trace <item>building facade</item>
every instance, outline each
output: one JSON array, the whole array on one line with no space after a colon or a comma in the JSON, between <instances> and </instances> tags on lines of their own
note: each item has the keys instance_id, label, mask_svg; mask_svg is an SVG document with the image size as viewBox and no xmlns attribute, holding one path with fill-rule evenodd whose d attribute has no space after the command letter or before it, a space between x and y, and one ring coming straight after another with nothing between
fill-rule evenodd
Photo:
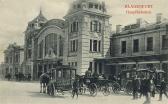
<instances>
[{"instance_id":1,"label":"building facade","mask_svg":"<svg viewBox=\"0 0 168 104\"><path fill-rule=\"evenodd\" d=\"M124 70L136 68L137 69L149 69L154 71L155 70L163 70L168 73L168 22L165 18L164 20L161 14L157 14L156 21L156 22L151 24L144 20L139 18L135 24L128 25L122 28L121 25L117 25L116 29L116 33L112 35L111 40L111 44L110 48L111 52L111 58L102 60L106 61L106 69L107 73L112 74L117 74Z\"/></svg>"},{"instance_id":2,"label":"building facade","mask_svg":"<svg viewBox=\"0 0 168 104\"><path fill-rule=\"evenodd\" d=\"M24 55L24 51L23 47L20 46L15 43L14 44L10 44L6 50L4 52L4 59L3 70L3 74L5 74L5 75L9 73L11 74L12 78L15 78L15 74L20 72L23 73L24 73L23 66Z\"/></svg>"},{"instance_id":3,"label":"building facade","mask_svg":"<svg viewBox=\"0 0 168 104\"><path fill-rule=\"evenodd\" d=\"M41 10L39 14L35 19L34 19L28 23L27 29L25 32L25 43L24 52L25 50L24 64L25 74L29 74L30 73L32 77L32 79L38 79L41 74L48 71L52 68L59 64L62 64L63 50L64 32L64 21L59 19L57 19L47 20L43 15Z\"/></svg>"},{"instance_id":4,"label":"building facade","mask_svg":"<svg viewBox=\"0 0 168 104\"><path fill-rule=\"evenodd\" d=\"M35 60L36 66L36 71L38 72L35 72L37 75L38 78L41 74L42 73L49 71L53 68L54 68L59 65L62 65L63 63L63 57L64 35L64 21L59 19L53 19L51 20L50 20L46 23L45 24L41 29L38 34L35 38L37 41L37 47L36 56L37 56Z\"/></svg>"},{"instance_id":5,"label":"building facade","mask_svg":"<svg viewBox=\"0 0 168 104\"><path fill-rule=\"evenodd\" d=\"M110 16L107 14L106 9L104 2L100 2L97 0L77 0L72 3L68 12L64 18L66 22L65 33L64 58L64 64L67 64L77 69L77 74L85 74L85 73L88 69L94 73L104 73L103 71L103 67L102 63L96 62L95 63L94 58L102 58L106 57L109 53L111 25L110 26L109 20Z\"/></svg>"}]
</instances>

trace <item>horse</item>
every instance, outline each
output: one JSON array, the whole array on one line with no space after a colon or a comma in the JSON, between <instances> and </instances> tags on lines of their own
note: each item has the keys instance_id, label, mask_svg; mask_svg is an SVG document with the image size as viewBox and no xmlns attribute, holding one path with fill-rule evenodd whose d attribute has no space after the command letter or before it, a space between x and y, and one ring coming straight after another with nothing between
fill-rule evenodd
<instances>
[{"instance_id":1,"label":"horse","mask_svg":"<svg viewBox=\"0 0 168 104\"><path fill-rule=\"evenodd\" d=\"M46 88L50 80L50 76L46 73L43 73L40 77L40 93L43 93L41 92L46 93Z\"/></svg>"}]
</instances>

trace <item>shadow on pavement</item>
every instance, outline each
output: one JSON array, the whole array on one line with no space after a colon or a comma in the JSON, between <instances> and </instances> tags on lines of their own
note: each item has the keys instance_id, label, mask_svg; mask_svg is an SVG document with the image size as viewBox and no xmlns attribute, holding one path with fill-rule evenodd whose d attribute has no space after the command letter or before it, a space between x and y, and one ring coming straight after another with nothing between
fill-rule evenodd
<instances>
[{"instance_id":1,"label":"shadow on pavement","mask_svg":"<svg viewBox=\"0 0 168 104\"><path fill-rule=\"evenodd\" d=\"M45 93L35 92L27 92L31 94L29 96L33 97L42 98L59 98L64 99L68 96L63 95L61 96L62 95L50 96L49 95Z\"/></svg>"}]
</instances>

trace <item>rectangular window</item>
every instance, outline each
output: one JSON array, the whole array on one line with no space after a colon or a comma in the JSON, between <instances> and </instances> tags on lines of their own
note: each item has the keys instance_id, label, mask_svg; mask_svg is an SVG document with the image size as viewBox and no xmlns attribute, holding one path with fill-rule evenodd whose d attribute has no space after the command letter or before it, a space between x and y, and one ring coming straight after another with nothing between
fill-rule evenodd
<instances>
[{"instance_id":1,"label":"rectangular window","mask_svg":"<svg viewBox=\"0 0 168 104\"><path fill-rule=\"evenodd\" d=\"M75 62L75 66L77 67L77 62Z\"/></svg>"},{"instance_id":2,"label":"rectangular window","mask_svg":"<svg viewBox=\"0 0 168 104\"><path fill-rule=\"evenodd\" d=\"M78 40L71 40L70 44L71 46L71 52L76 52L78 49Z\"/></svg>"},{"instance_id":3,"label":"rectangular window","mask_svg":"<svg viewBox=\"0 0 168 104\"><path fill-rule=\"evenodd\" d=\"M71 32L73 32L73 24L71 24Z\"/></svg>"},{"instance_id":4,"label":"rectangular window","mask_svg":"<svg viewBox=\"0 0 168 104\"><path fill-rule=\"evenodd\" d=\"M126 41L122 41L121 44L121 51L122 55L124 53L126 53Z\"/></svg>"},{"instance_id":5,"label":"rectangular window","mask_svg":"<svg viewBox=\"0 0 168 104\"><path fill-rule=\"evenodd\" d=\"M168 35L163 35L162 38L162 49L168 49Z\"/></svg>"},{"instance_id":6,"label":"rectangular window","mask_svg":"<svg viewBox=\"0 0 168 104\"><path fill-rule=\"evenodd\" d=\"M73 32L76 32L76 22L73 22Z\"/></svg>"},{"instance_id":7,"label":"rectangular window","mask_svg":"<svg viewBox=\"0 0 168 104\"><path fill-rule=\"evenodd\" d=\"M80 8L81 8L81 5L79 3L77 7Z\"/></svg>"},{"instance_id":8,"label":"rectangular window","mask_svg":"<svg viewBox=\"0 0 168 104\"><path fill-rule=\"evenodd\" d=\"M97 62L94 62L94 70L96 74L97 72Z\"/></svg>"},{"instance_id":9,"label":"rectangular window","mask_svg":"<svg viewBox=\"0 0 168 104\"><path fill-rule=\"evenodd\" d=\"M78 32L78 21L77 23L76 21L72 23L71 26L71 32Z\"/></svg>"},{"instance_id":10,"label":"rectangular window","mask_svg":"<svg viewBox=\"0 0 168 104\"><path fill-rule=\"evenodd\" d=\"M103 9L102 8L101 4L100 6L99 4L99 10Z\"/></svg>"},{"instance_id":11,"label":"rectangular window","mask_svg":"<svg viewBox=\"0 0 168 104\"><path fill-rule=\"evenodd\" d=\"M135 39L134 41L133 39L133 52L139 52L139 39Z\"/></svg>"},{"instance_id":12,"label":"rectangular window","mask_svg":"<svg viewBox=\"0 0 168 104\"><path fill-rule=\"evenodd\" d=\"M99 74L102 74L102 63L99 63Z\"/></svg>"},{"instance_id":13,"label":"rectangular window","mask_svg":"<svg viewBox=\"0 0 168 104\"><path fill-rule=\"evenodd\" d=\"M89 3L89 8L93 8L93 4L91 3Z\"/></svg>"},{"instance_id":14,"label":"rectangular window","mask_svg":"<svg viewBox=\"0 0 168 104\"><path fill-rule=\"evenodd\" d=\"M93 22L94 32L97 32L98 28L98 21L95 21Z\"/></svg>"},{"instance_id":15,"label":"rectangular window","mask_svg":"<svg viewBox=\"0 0 168 104\"><path fill-rule=\"evenodd\" d=\"M74 62L72 62L72 66L74 66Z\"/></svg>"},{"instance_id":16,"label":"rectangular window","mask_svg":"<svg viewBox=\"0 0 168 104\"><path fill-rule=\"evenodd\" d=\"M90 52L100 52L101 50L101 41L99 40L94 40L90 39Z\"/></svg>"},{"instance_id":17,"label":"rectangular window","mask_svg":"<svg viewBox=\"0 0 168 104\"><path fill-rule=\"evenodd\" d=\"M73 41L70 41L70 49L71 53L73 50L72 45L73 47L72 42Z\"/></svg>"},{"instance_id":18,"label":"rectangular window","mask_svg":"<svg viewBox=\"0 0 168 104\"><path fill-rule=\"evenodd\" d=\"M92 51L92 40L90 38L90 51Z\"/></svg>"},{"instance_id":19,"label":"rectangular window","mask_svg":"<svg viewBox=\"0 0 168 104\"><path fill-rule=\"evenodd\" d=\"M76 45L75 43L76 46L75 52L76 51L78 50L78 40L76 40Z\"/></svg>"},{"instance_id":20,"label":"rectangular window","mask_svg":"<svg viewBox=\"0 0 168 104\"><path fill-rule=\"evenodd\" d=\"M72 50L74 53L75 49L75 40L73 40L73 50Z\"/></svg>"},{"instance_id":21,"label":"rectangular window","mask_svg":"<svg viewBox=\"0 0 168 104\"><path fill-rule=\"evenodd\" d=\"M99 41L98 46L98 50L100 53L101 49L101 41Z\"/></svg>"},{"instance_id":22,"label":"rectangular window","mask_svg":"<svg viewBox=\"0 0 168 104\"><path fill-rule=\"evenodd\" d=\"M95 9L98 9L98 4L95 4Z\"/></svg>"},{"instance_id":23,"label":"rectangular window","mask_svg":"<svg viewBox=\"0 0 168 104\"><path fill-rule=\"evenodd\" d=\"M97 40L94 40L93 43L93 51L96 52L97 52Z\"/></svg>"},{"instance_id":24,"label":"rectangular window","mask_svg":"<svg viewBox=\"0 0 168 104\"><path fill-rule=\"evenodd\" d=\"M8 57L4 58L6 59L6 63L8 63Z\"/></svg>"},{"instance_id":25,"label":"rectangular window","mask_svg":"<svg viewBox=\"0 0 168 104\"><path fill-rule=\"evenodd\" d=\"M30 48L28 51L28 59L32 57L32 52Z\"/></svg>"},{"instance_id":26,"label":"rectangular window","mask_svg":"<svg viewBox=\"0 0 168 104\"><path fill-rule=\"evenodd\" d=\"M90 62L89 65L89 69L88 70L92 71L92 62Z\"/></svg>"},{"instance_id":27,"label":"rectangular window","mask_svg":"<svg viewBox=\"0 0 168 104\"><path fill-rule=\"evenodd\" d=\"M93 22L90 22L90 30L92 33L93 29Z\"/></svg>"},{"instance_id":28,"label":"rectangular window","mask_svg":"<svg viewBox=\"0 0 168 104\"><path fill-rule=\"evenodd\" d=\"M153 51L153 37L148 37L147 40L147 51Z\"/></svg>"},{"instance_id":29,"label":"rectangular window","mask_svg":"<svg viewBox=\"0 0 168 104\"><path fill-rule=\"evenodd\" d=\"M95 21L90 22L90 31L93 32L97 32L97 33L101 32L101 23L99 21L95 20Z\"/></svg>"}]
</instances>

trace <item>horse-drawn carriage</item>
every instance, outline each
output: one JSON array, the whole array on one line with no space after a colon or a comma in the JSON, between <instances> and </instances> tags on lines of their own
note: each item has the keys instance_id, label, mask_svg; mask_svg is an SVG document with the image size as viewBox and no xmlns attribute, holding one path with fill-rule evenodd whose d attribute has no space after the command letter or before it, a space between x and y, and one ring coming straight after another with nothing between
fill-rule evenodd
<instances>
[{"instance_id":1,"label":"horse-drawn carriage","mask_svg":"<svg viewBox=\"0 0 168 104\"><path fill-rule=\"evenodd\" d=\"M82 94L86 92L86 91L90 91L89 92L91 96L96 96L98 92L102 92L104 94L102 95L108 96L111 92L113 89L113 92L118 93L120 90L120 85L116 82L109 80L102 76L96 76L92 75L90 76L84 75L86 76L81 76L79 77L80 87L81 85L80 89L80 93Z\"/></svg>"},{"instance_id":2,"label":"horse-drawn carriage","mask_svg":"<svg viewBox=\"0 0 168 104\"><path fill-rule=\"evenodd\" d=\"M52 96L53 96L60 93L63 94L64 94L64 91L71 91L72 89L72 85L75 79L76 73L76 69L73 68L68 66L57 66L57 67L50 70L51 79L48 84L47 87L47 93Z\"/></svg>"}]
</instances>

